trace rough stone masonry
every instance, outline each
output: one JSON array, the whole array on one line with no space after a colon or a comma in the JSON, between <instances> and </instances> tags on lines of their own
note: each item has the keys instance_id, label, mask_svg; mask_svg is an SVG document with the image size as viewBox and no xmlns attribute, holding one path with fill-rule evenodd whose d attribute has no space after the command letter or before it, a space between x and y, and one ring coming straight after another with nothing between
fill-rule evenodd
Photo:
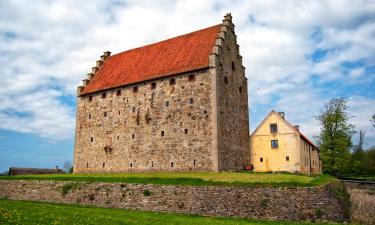
<instances>
[{"instance_id":1,"label":"rough stone masonry","mask_svg":"<svg viewBox=\"0 0 375 225\"><path fill-rule=\"evenodd\" d=\"M247 80L239 51L231 15L227 14L221 24L164 41L127 51L112 56L106 51L78 89L76 132L74 160L74 173L130 172L151 171L210 171L241 170L250 161L249 144L249 130Z\"/></svg>"},{"instance_id":2,"label":"rough stone masonry","mask_svg":"<svg viewBox=\"0 0 375 225\"><path fill-rule=\"evenodd\" d=\"M0 180L0 198L7 198L17 200L29 200L47 202L76 204L115 208L193 214L209 216L231 216L236 217L303 221L307 220L314 221L331 221L340 222L348 219L342 204L331 190L330 184L320 187L250 187L228 186L179 186L144 184L90 182L19 180Z\"/></svg>"}]
</instances>

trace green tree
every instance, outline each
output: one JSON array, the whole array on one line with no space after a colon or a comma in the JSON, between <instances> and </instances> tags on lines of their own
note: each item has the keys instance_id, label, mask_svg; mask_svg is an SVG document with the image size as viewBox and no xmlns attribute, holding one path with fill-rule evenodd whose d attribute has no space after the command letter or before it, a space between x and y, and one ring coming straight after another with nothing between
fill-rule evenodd
<instances>
[{"instance_id":1,"label":"green tree","mask_svg":"<svg viewBox=\"0 0 375 225\"><path fill-rule=\"evenodd\" d=\"M375 175L375 146L374 146L366 151L366 155L364 159L365 168L365 172L368 174L372 174Z\"/></svg>"},{"instance_id":2,"label":"green tree","mask_svg":"<svg viewBox=\"0 0 375 225\"><path fill-rule=\"evenodd\" d=\"M321 112L316 118L321 123L321 130L320 135L316 138L320 149L324 172L332 174L344 171L350 159L350 150L352 146L351 136L354 134L354 126L349 123L349 116L347 102L346 98L334 98L329 101Z\"/></svg>"},{"instance_id":3,"label":"green tree","mask_svg":"<svg viewBox=\"0 0 375 225\"><path fill-rule=\"evenodd\" d=\"M353 151L348 166L348 172L356 174L362 174L366 173L366 167L365 163L366 153L363 146L364 144L365 131L360 130L359 135L359 139L358 144L353 147Z\"/></svg>"}]
</instances>

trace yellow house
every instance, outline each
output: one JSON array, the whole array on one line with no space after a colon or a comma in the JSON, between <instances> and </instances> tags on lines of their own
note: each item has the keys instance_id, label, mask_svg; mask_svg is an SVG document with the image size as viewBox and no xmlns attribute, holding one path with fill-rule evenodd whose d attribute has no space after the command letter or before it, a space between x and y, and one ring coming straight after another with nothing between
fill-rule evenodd
<instances>
[{"instance_id":1,"label":"yellow house","mask_svg":"<svg viewBox=\"0 0 375 225\"><path fill-rule=\"evenodd\" d=\"M285 120L284 113L280 112L278 113L272 110L251 135L251 163L253 166L255 172L283 171L292 172L298 172L308 174L321 174L322 168L319 153L319 149L304 135L299 130L299 126L294 126Z\"/></svg>"}]
</instances>

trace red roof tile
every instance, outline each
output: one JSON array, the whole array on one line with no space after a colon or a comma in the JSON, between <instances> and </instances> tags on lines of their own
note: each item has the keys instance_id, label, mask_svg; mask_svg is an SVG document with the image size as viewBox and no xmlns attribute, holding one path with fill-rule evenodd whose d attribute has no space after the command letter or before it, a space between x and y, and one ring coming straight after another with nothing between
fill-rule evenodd
<instances>
[{"instance_id":1,"label":"red roof tile","mask_svg":"<svg viewBox=\"0 0 375 225\"><path fill-rule=\"evenodd\" d=\"M205 68L207 68L209 63L209 55L212 51L217 36L221 25L211 27L173 38L153 44L129 50L112 56L108 58L87 86L83 90L80 95L85 94L144 81L184 72Z\"/></svg>"}]
</instances>

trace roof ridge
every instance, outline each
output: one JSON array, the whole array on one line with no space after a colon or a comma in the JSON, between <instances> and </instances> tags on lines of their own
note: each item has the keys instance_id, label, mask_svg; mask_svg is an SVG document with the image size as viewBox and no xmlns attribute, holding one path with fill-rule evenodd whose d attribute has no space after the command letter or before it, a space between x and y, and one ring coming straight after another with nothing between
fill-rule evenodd
<instances>
[{"instance_id":1,"label":"roof ridge","mask_svg":"<svg viewBox=\"0 0 375 225\"><path fill-rule=\"evenodd\" d=\"M159 41L148 44L141 46L129 49L112 55L109 57L112 57L116 56L120 54L129 52L143 48L148 47L159 44L165 42L171 41L171 40L180 38L186 36L190 35L206 30L213 28L217 26L221 26L223 24L218 24L208 27L197 30L194 31L189 33L183 34L166 39Z\"/></svg>"}]
</instances>

